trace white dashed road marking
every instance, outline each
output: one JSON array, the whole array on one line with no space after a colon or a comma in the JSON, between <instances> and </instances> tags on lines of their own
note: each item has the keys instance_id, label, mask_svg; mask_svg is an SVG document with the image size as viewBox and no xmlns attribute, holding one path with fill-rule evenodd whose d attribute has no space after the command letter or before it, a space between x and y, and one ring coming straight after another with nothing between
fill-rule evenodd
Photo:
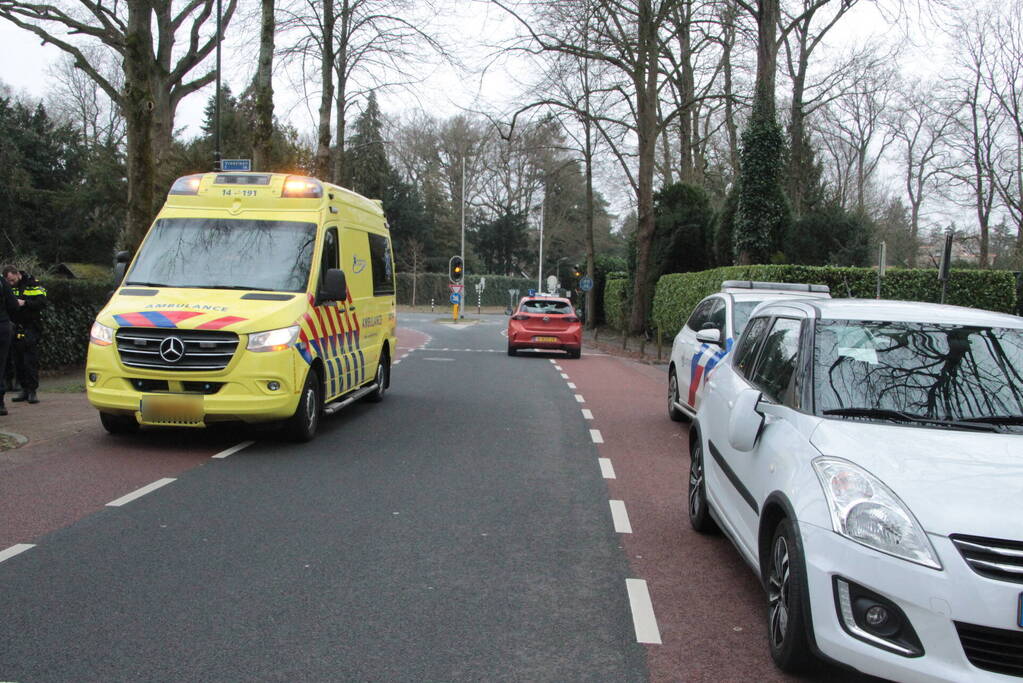
<instances>
[{"instance_id":1,"label":"white dashed road marking","mask_svg":"<svg viewBox=\"0 0 1023 683\"><path fill-rule=\"evenodd\" d=\"M608 479L615 479L616 477L611 460L607 458L598 458L598 462L600 467L603 478Z\"/></svg>"},{"instance_id":2,"label":"white dashed road marking","mask_svg":"<svg viewBox=\"0 0 1023 683\"><path fill-rule=\"evenodd\" d=\"M646 581L639 579L626 579L627 588L637 641L641 643L652 644L662 644L661 637L649 594Z\"/></svg>"},{"instance_id":3,"label":"white dashed road marking","mask_svg":"<svg viewBox=\"0 0 1023 683\"><path fill-rule=\"evenodd\" d=\"M163 478L111 502L107 503L107 506L122 506L176 480L173 478Z\"/></svg>"},{"instance_id":4,"label":"white dashed road marking","mask_svg":"<svg viewBox=\"0 0 1023 683\"><path fill-rule=\"evenodd\" d=\"M561 377L566 380L569 379L569 375L565 373L561 373Z\"/></svg>"},{"instance_id":5,"label":"white dashed road marking","mask_svg":"<svg viewBox=\"0 0 1023 683\"><path fill-rule=\"evenodd\" d=\"M575 400L579 403L585 403L585 400L582 395L578 394L575 394Z\"/></svg>"},{"instance_id":6,"label":"white dashed road marking","mask_svg":"<svg viewBox=\"0 0 1023 683\"><path fill-rule=\"evenodd\" d=\"M562 371L563 369L562 367L556 364L554 366L558 371Z\"/></svg>"},{"instance_id":7,"label":"white dashed road marking","mask_svg":"<svg viewBox=\"0 0 1023 683\"><path fill-rule=\"evenodd\" d=\"M574 383L568 382L567 384L568 388L572 389L576 389L577 387Z\"/></svg>"},{"instance_id":8,"label":"white dashed road marking","mask_svg":"<svg viewBox=\"0 0 1023 683\"><path fill-rule=\"evenodd\" d=\"M600 431L596 429L590 429L590 435L593 443L598 444L604 443L602 435Z\"/></svg>"},{"instance_id":9,"label":"white dashed road marking","mask_svg":"<svg viewBox=\"0 0 1023 683\"><path fill-rule=\"evenodd\" d=\"M0 551L0 562L5 561L34 547L34 544L17 544Z\"/></svg>"},{"instance_id":10,"label":"white dashed road marking","mask_svg":"<svg viewBox=\"0 0 1023 683\"><path fill-rule=\"evenodd\" d=\"M254 444L256 441L248 440L250 441L245 441L212 456L212 458L221 459L226 458Z\"/></svg>"},{"instance_id":11,"label":"white dashed road marking","mask_svg":"<svg viewBox=\"0 0 1023 683\"><path fill-rule=\"evenodd\" d=\"M619 533L632 533L632 528L625 506L624 501L618 500L609 500L615 531Z\"/></svg>"},{"instance_id":12,"label":"white dashed road marking","mask_svg":"<svg viewBox=\"0 0 1023 683\"><path fill-rule=\"evenodd\" d=\"M582 409L582 414L585 420L593 420L594 418L592 412L588 409Z\"/></svg>"}]
</instances>

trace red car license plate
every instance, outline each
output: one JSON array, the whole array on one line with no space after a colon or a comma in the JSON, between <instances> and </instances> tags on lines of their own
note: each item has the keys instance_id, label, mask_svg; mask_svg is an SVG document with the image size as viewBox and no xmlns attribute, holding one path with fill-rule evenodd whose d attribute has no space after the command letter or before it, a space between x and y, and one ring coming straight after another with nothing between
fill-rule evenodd
<instances>
[{"instance_id":1,"label":"red car license plate","mask_svg":"<svg viewBox=\"0 0 1023 683\"><path fill-rule=\"evenodd\" d=\"M559 341L557 337L547 336L535 336L533 341L540 342L555 342L555 343Z\"/></svg>"}]
</instances>

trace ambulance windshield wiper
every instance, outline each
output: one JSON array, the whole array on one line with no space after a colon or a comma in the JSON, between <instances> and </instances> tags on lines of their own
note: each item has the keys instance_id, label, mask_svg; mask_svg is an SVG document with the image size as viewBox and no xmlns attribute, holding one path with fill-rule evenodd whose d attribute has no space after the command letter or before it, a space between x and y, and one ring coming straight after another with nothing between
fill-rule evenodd
<instances>
[{"instance_id":1,"label":"ambulance windshield wiper","mask_svg":"<svg viewBox=\"0 0 1023 683\"><path fill-rule=\"evenodd\" d=\"M133 281L129 281L124 283L125 286L136 286L159 287L176 287L173 285L169 285L164 283L144 282Z\"/></svg>"},{"instance_id":2,"label":"ambulance windshield wiper","mask_svg":"<svg viewBox=\"0 0 1023 683\"><path fill-rule=\"evenodd\" d=\"M266 288L243 285L202 285L201 288L206 289L244 290L251 291L275 291L270 289Z\"/></svg>"}]
</instances>

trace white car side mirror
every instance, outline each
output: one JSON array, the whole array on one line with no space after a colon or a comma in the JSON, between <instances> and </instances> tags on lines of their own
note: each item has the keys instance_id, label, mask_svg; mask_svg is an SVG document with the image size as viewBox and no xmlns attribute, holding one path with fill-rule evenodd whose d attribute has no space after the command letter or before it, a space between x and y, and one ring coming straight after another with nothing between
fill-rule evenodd
<instances>
[{"instance_id":1,"label":"white car side mirror","mask_svg":"<svg viewBox=\"0 0 1023 683\"><path fill-rule=\"evenodd\" d=\"M706 328L697 331L696 336L697 341L703 343L714 344L721 345L721 330L714 328Z\"/></svg>"},{"instance_id":2,"label":"white car side mirror","mask_svg":"<svg viewBox=\"0 0 1023 683\"><path fill-rule=\"evenodd\" d=\"M748 452L753 449L765 417L757 411L757 405L761 397L761 392L754 389L744 389L736 398L729 419L728 437L730 445L737 451Z\"/></svg>"}]
</instances>

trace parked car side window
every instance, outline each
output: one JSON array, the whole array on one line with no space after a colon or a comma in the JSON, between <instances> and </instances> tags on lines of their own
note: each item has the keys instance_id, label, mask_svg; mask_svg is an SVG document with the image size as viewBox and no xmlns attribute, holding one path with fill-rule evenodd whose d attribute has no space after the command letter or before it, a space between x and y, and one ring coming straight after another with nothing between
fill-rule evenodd
<instances>
[{"instance_id":1,"label":"parked car side window","mask_svg":"<svg viewBox=\"0 0 1023 683\"><path fill-rule=\"evenodd\" d=\"M772 400L781 401L789 385L795 368L799 345L801 326L801 320L789 318L777 318L766 337L755 369L750 381L759 388Z\"/></svg>"},{"instance_id":2,"label":"parked car side window","mask_svg":"<svg viewBox=\"0 0 1023 683\"><path fill-rule=\"evenodd\" d=\"M759 347L762 336L766 329L770 319L765 317L756 317L749 322L735 350L734 366L742 376L749 378L751 369L756 358L756 351Z\"/></svg>"},{"instance_id":3,"label":"parked car side window","mask_svg":"<svg viewBox=\"0 0 1023 683\"><path fill-rule=\"evenodd\" d=\"M703 323L708 321L711 307L716 299L705 299L696 307L685 325L695 332L702 329Z\"/></svg>"},{"instance_id":4,"label":"parked car side window","mask_svg":"<svg viewBox=\"0 0 1023 683\"><path fill-rule=\"evenodd\" d=\"M720 298L714 298L712 301L712 306L709 312L707 321L704 322L702 327L705 329L711 328L720 330L723 336L725 331L725 324L726 308L724 300Z\"/></svg>"}]
</instances>

